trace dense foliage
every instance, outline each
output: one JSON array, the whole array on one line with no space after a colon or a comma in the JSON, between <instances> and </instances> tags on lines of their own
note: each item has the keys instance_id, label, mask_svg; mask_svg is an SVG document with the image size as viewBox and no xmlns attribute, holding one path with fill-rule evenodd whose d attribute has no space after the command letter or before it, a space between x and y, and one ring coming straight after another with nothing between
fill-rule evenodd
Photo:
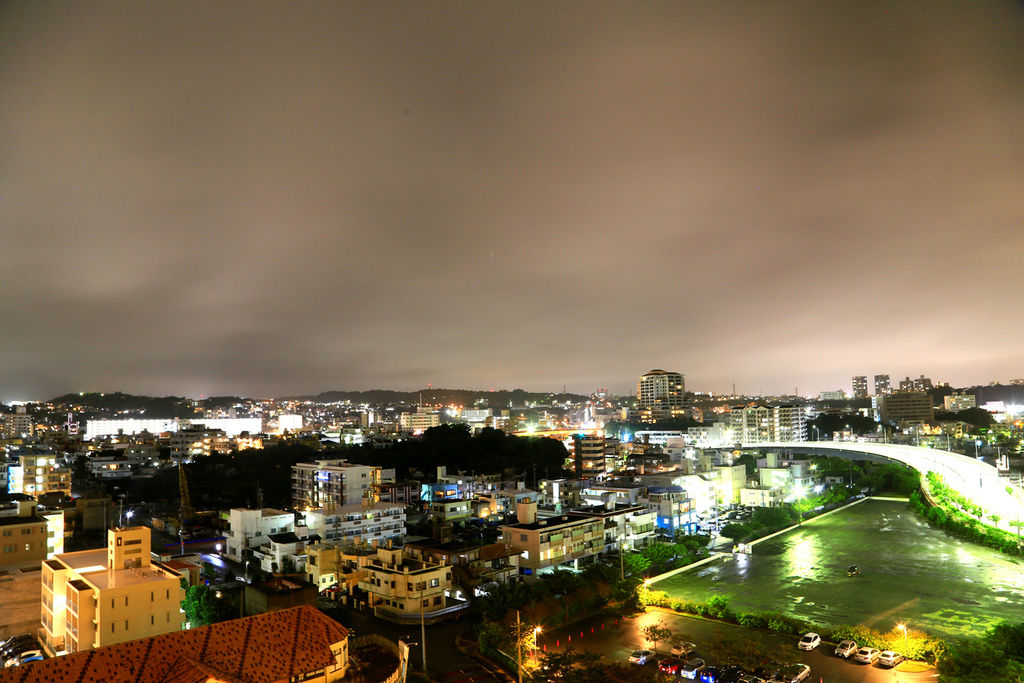
<instances>
[{"instance_id":1,"label":"dense foliage","mask_svg":"<svg viewBox=\"0 0 1024 683\"><path fill-rule=\"evenodd\" d=\"M376 450L371 447L356 447L345 451L344 456L357 463L395 468L400 479L419 471L433 480L437 465L447 466L449 473L486 474L500 474L532 478L535 467L538 478L561 476L568 453L560 441L546 438L515 437L491 428L485 428L475 435L471 434L469 426L464 424L449 424L428 429L421 438L401 442L388 449Z\"/></svg>"},{"instance_id":2,"label":"dense foliage","mask_svg":"<svg viewBox=\"0 0 1024 683\"><path fill-rule=\"evenodd\" d=\"M1002 623L989 630L983 637L962 639L949 644L943 656L939 659L938 668L941 683L973 683L977 681L1024 681L1024 623Z\"/></svg>"},{"instance_id":3,"label":"dense foliage","mask_svg":"<svg viewBox=\"0 0 1024 683\"><path fill-rule=\"evenodd\" d=\"M910 496L910 507L931 525L957 537L1013 555L1021 555L1021 549L1018 536L985 524L981 521L987 519L996 524L1000 519L997 514L989 514L979 505L967 499L959 492L947 485L940 474L929 472L926 477L930 493L936 505L928 505L924 497L916 492ZM1020 523L1015 519L1011 524L1019 527Z\"/></svg>"}]
</instances>

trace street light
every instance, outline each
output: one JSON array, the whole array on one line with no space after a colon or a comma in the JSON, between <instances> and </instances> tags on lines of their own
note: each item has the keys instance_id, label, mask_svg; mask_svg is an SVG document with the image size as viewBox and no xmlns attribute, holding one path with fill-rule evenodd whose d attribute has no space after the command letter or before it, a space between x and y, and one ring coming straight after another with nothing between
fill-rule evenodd
<instances>
[{"instance_id":1,"label":"street light","mask_svg":"<svg viewBox=\"0 0 1024 683\"><path fill-rule=\"evenodd\" d=\"M907 628L905 624L897 624L897 628L903 631L904 637L904 642L903 655L907 657Z\"/></svg>"}]
</instances>

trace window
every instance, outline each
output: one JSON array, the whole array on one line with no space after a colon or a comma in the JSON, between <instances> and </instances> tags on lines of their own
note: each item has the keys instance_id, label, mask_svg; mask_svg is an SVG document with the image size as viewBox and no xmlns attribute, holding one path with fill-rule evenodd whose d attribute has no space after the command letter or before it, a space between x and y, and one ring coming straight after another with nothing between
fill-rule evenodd
<instances>
[{"instance_id":1,"label":"window","mask_svg":"<svg viewBox=\"0 0 1024 683\"><path fill-rule=\"evenodd\" d=\"M429 605L429 599L423 599L422 602L422 607L428 607Z\"/></svg>"},{"instance_id":2,"label":"window","mask_svg":"<svg viewBox=\"0 0 1024 683\"><path fill-rule=\"evenodd\" d=\"M527 542L527 534L520 534L520 541L523 542Z\"/></svg>"},{"instance_id":3,"label":"window","mask_svg":"<svg viewBox=\"0 0 1024 683\"><path fill-rule=\"evenodd\" d=\"M155 596L154 592L151 591L151 602L154 602L155 600Z\"/></svg>"},{"instance_id":4,"label":"window","mask_svg":"<svg viewBox=\"0 0 1024 683\"><path fill-rule=\"evenodd\" d=\"M430 580L430 587L438 587L439 585L439 579L434 578Z\"/></svg>"},{"instance_id":5,"label":"window","mask_svg":"<svg viewBox=\"0 0 1024 683\"><path fill-rule=\"evenodd\" d=\"M114 633L115 631L115 625L112 621L111 623L111 633Z\"/></svg>"},{"instance_id":6,"label":"window","mask_svg":"<svg viewBox=\"0 0 1024 683\"><path fill-rule=\"evenodd\" d=\"M434 598L434 605L440 605L442 601L442 598L439 596Z\"/></svg>"},{"instance_id":7,"label":"window","mask_svg":"<svg viewBox=\"0 0 1024 683\"><path fill-rule=\"evenodd\" d=\"M151 625L155 625L155 616L153 615L151 615Z\"/></svg>"}]
</instances>

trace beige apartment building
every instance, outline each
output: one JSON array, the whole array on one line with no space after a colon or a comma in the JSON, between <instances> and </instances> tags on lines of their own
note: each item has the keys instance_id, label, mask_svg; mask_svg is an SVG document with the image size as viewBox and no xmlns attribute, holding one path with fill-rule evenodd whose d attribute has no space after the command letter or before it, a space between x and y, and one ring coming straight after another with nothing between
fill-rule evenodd
<instances>
[{"instance_id":1,"label":"beige apartment building","mask_svg":"<svg viewBox=\"0 0 1024 683\"><path fill-rule=\"evenodd\" d=\"M19 467L12 474L9 486L10 492L23 493L38 500L41 495L49 493L62 493L70 496L71 486L71 470L57 465L56 455L52 453L32 453L19 455Z\"/></svg>"},{"instance_id":2,"label":"beige apartment building","mask_svg":"<svg viewBox=\"0 0 1024 683\"><path fill-rule=\"evenodd\" d=\"M506 546L520 554L519 565L520 573L532 580L538 573L551 570L569 562L576 566L579 559L598 555L605 549L605 520L584 514L570 513L537 520L535 503L519 503L519 523L502 526L502 541Z\"/></svg>"},{"instance_id":3,"label":"beige apartment building","mask_svg":"<svg viewBox=\"0 0 1024 683\"><path fill-rule=\"evenodd\" d=\"M406 557L403 548L377 548L376 557L365 558L366 578L359 582L359 587L369 594L369 604L374 607L376 616L394 621L419 619L422 613L424 618L433 619L469 606L468 602L451 599L452 567L448 565Z\"/></svg>"},{"instance_id":4,"label":"beige apartment building","mask_svg":"<svg viewBox=\"0 0 1024 683\"><path fill-rule=\"evenodd\" d=\"M35 503L27 501L18 501L16 514L0 516L0 567L22 568L34 567L47 557L49 528L47 520L36 514Z\"/></svg>"},{"instance_id":5,"label":"beige apartment building","mask_svg":"<svg viewBox=\"0 0 1024 683\"><path fill-rule=\"evenodd\" d=\"M149 527L110 528L106 548L61 554L42 562L42 628L40 633L44 646L53 653L71 653L181 630L184 616L180 606L183 596L179 573L165 565L151 560Z\"/></svg>"}]
</instances>

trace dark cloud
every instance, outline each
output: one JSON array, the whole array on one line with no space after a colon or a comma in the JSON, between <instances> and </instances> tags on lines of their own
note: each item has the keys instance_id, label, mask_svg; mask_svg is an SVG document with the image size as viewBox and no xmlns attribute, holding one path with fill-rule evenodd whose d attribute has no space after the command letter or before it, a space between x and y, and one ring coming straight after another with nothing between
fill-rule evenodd
<instances>
[{"instance_id":1,"label":"dark cloud","mask_svg":"<svg viewBox=\"0 0 1024 683\"><path fill-rule=\"evenodd\" d=\"M0 10L0 308L0 398L41 397L69 390L274 394L341 388L443 386L627 390L638 374L656 365L680 369L693 389L814 391L848 385L850 374L928 374L960 384L1021 375L1023 319L1014 313L1024 244L1024 51L1024 11L1015 2L792 2L781 3L229 3L5 3Z\"/></svg>"}]
</instances>

